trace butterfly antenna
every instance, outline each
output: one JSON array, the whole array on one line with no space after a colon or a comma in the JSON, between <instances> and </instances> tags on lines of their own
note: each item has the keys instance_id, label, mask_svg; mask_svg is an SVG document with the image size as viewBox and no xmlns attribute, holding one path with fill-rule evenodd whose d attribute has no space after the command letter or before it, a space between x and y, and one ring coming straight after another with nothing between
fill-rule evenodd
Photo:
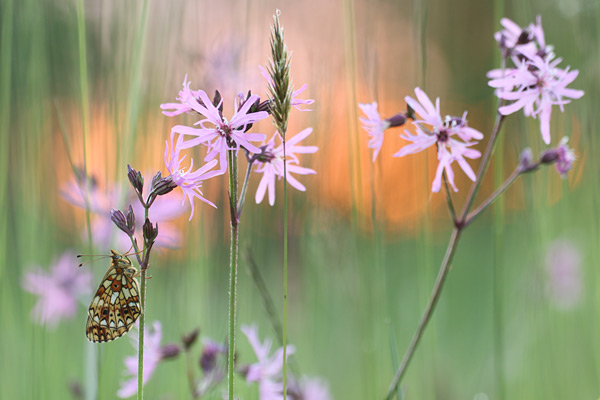
<instances>
[{"instance_id":1,"label":"butterfly antenna","mask_svg":"<svg viewBox=\"0 0 600 400\"><path fill-rule=\"evenodd\" d=\"M86 257L97 257L97 258L83 262L78 265L78 267L82 267L83 265L95 262L106 258L110 258L112 256L108 255L96 255L84 254L81 254L77 255L77 258Z\"/></svg>"}]
</instances>

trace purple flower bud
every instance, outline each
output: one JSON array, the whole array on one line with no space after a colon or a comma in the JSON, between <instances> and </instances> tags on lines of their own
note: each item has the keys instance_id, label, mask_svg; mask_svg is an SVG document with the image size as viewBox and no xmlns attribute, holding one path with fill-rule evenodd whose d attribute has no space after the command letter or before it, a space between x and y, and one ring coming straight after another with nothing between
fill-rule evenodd
<instances>
[{"instance_id":1,"label":"purple flower bud","mask_svg":"<svg viewBox=\"0 0 600 400\"><path fill-rule=\"evenodd\" d=\"M188 351L191 347L196 341L198 337L200 332L200 328L197 328L188 334L183 336L182 339L183 344L186 351Z\"/></svg>"},{"instance_id":2,"label":"purple flower bud","mask_svg":"<svg viewBox=\"0 0 600 400\"><path fill-rule=\"evenodd\" d=\"M158 235L158 224L157 222L155 227L153 225L147 217L143 226L143 233L145 241L148 247L153 244L155 240Z\"/></svg>"},{"instance_id":3,"label":"purple flower bud","mask_svg":"<svg viewBox=\"0 0 600 400\"><path fill-rule=\"evenodd\" d=\"M133 234L135 231L135 215L133 209L131 205L130 204L126 215L126 222L128 230Z\"/></svg>"},{"instance_id":4,"label":"purple flower bud","mask_svg":"<svg viewBox=\"0 0 600 400\"><path fill-rule=\"evenodd\" d=\"M204 346L200 360L200 366L204 373L204 374L208 374L213 371L217 364L217 357L221 354L227 355L226 347L220 344L213 341L208 341Z\"/></svg>"},{"instance_id":5,"label":"purple flower bud","mask_svg":"<svg viewBox=\"0 0 600 400\"><path fill-rule=\"evenodd\" d=\"M162 179L162 175L160 171L158 171L156 175L152 178L150 190L151 192L154 191L155 188L158 182Z\"/></svg>"},{"instance_id":6,"label":"purple flower bud","mask_svg":"<svg viewBox=\"0 0 600 400\"><path fill-rule=\"evenodd\" d=\"M407 118L406 114L400 113L397 114L385 120L389 123L389 128L394 127L401 126L406 122Z\"/></svg>"},{"instance_id":7,"label":"purple flower bud","mask_svg":"<svg viewBox=\"0 0 600 400\"><path fill-rule=\"evenodd\" d=\"M132 236L133 234L133 230L128 227L127 220L125 216L122 211L113 209L110 211L111 219L119 229L126 233L127 235Z\"/></svg>"},{"instance_id":8,"label":"purple flower bud","mask_svg":"<svg viewBox=\"0 0 600 400\"><path fill-rule=\"evenodd\" d=\"M173 180L171 175L168 176L160 179L156 184L153 190L153 192L157 195L164 195L169 193L176 188L177 188L177 185Z\"/></svg>"},{"instance_id":9,"label":"purple flower bud","mask_svg":"<svg viewBox=\"0 0 600 400\"><path fill-rule=\"evenodd\" d=\"M177 357L181 351L180 347L175 344L168 344L166 345L161 347L160 351L161 355L161 360L163 360L172 359Z\"/></svg>"},{"instance_id":10,"label":"purple flower bud","mask_svg":"<svg viewBox=\"0 0 600 400\"><path fill-rule=\"evenodd\" d=\"M140 171L137 171L133 169L129 164L128 166L128 177L130 182L132 186L137 192L141 194L143 190L143 186L144 182L143 177Z\"/></svg>"},{"instance_id":11,"label":"purple flower bud","mask_svg":"<svg viewBox=\"0 0 600 400\"><path fill-rule=\"evenodd\" d=\"M558 155L557 149L550 149L545 151L544 151L541 156L540 160L542 164L552 164L556 162L559 158L559 153Z\"/></svg>"}]
</instances>

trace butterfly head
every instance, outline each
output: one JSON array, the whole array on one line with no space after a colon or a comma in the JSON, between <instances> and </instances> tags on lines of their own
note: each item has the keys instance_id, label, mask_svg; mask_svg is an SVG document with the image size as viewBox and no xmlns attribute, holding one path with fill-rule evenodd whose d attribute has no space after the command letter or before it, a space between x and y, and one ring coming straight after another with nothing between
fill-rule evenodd
<instances>
[{"instance_id":1,"label":"butterfly head","mask_svg":"<svg viewBox=\"0 0 600 400\"><path fill-rule=\"evenodd\" d=\"M127 256L119 253L114 250L111 250L111 256L113 265L118 267L123 268L124 272L130 275L134 275L137 274L137 269L133 265Z\"/></svg>"}]
</instances>

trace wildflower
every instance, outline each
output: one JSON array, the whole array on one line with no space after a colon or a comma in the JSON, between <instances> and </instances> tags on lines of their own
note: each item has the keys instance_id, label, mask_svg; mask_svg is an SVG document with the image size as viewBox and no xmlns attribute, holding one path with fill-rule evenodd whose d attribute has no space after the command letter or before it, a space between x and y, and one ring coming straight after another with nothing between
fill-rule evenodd
<instances>
[{"instance_id":1,"label":"wildflower","mask_svg":"<svg viewBox=\"0 0 600 400\"><path fill-rule=\"evenodd\" d=\"M183 84L183 89L179 92L179 96L177 97L178 103L165 103L160 106L163 110L163 114L167 116L176 116L183 113L188 113L193 110L192 104L197 103L199 96L199 91L194 91L189 88L191 82L187 80L187 75L186 73Z\"/></svg>"},{"instance_id":2,"label":"wildflower","mask_svg":"<svg viewBox=\"0 0 600 400\"><path fill-rule=\"evenodd\" d=\"M562 60L558 58L552 61L549 56L545 59L535 56L530 59L517 62L517 68L505 71L497 70L490 71L487 76L491 79L488 84L497 89L496 94L501 99L513 101L513 103L500 107L499 112L504 115L509 115L523 108L524 115L539 118L542 138L546 144L550 144L550 122L552 106L557 104L563 112L565 104L571 103L567 98L577 99L583 96L584 92L580 90L566 88L578 75L578 70L569 71L569 66L565 69L557 68L557 66Z\"/></svg>"},{"instance_id":3,"label":"wildflower","mask_svg":"<svg viewBox=\"0 0 600 400\"><path fill-rule=\"evenodd\" d=\"M561 177L565 178L569 170L571 170L576 157L573 149L568 146L568 137L563 137L560 142L559 146L555 148L547 150L541 154L541 163L547 164L551 164L556 163L556 167Z\"/></svg>"},{"instance_id":4,"label":"wildflower","mask_svg":"<svg viewBox=\"0 0 600 400\"><path fill-rule=\"evenodd\" d=\"M185 98L185 109L189 107L206 118L195 123L201 128L195 128L179 125L172 128L172 133L178 133L184 136L195 136L188 140L182 140L178 145L182 150L202 144L207 145L209 150L204 162L212 161L216 156L220 154L220 168L224 173L227 164L226 157L227 151L235 149L237 152L241 146L253 153L257 153L261 150L249 142L256 141L263 141L266 135L258 133L246 133L253 123L268 117L268 113L264 111L250 112L251 107L259 101L259 97L255 95L249 96L241 105L236 102L234 116L229 120L222 116L222 100L218 101L217 105L213 104L203 90L198 90Z\"/></svg>"},{"instance_id":5,"label":"wildflower","mask_svg":"<svg viewBox=\"0 0 600 400\"><path fill-rule=\"evenodd\" d=\"M160 342L162 338L162 328L159 321L155 321L152 326L152 330L146 329L144 333L144 349L143 372L143 384L146 384L153 374L159 362L163 359L163 355L166 354L160 346ZM138 355L134 356L127 356L124 361L127 375L133 375L129 379L122 383L121 387L117 392L117 397L124 398L130 397L136 394L138 389ZM137 350L139 337L135 334L130 336L133 347Z\"/></svg>"},{"instance_id":6,"label":"wildflower","mask_svg":"<svg viewBox=\"0 0 600 400\"><path fill-rule=\"evenodd\" d=\"M61 319L74 317L77 309L77 301L79 297L87 295L91 292L92 275L89 270L77 268L76 257L72 252L65 252L56 260L48 273L39 266L35 266L34 270L25 273L22 285L25 290L40 297L32 311L33 319L41 324L46 325L50 328L54 328Z\"/></svg>"},{"instance_id":7,"label":"wildflower","mask_svg":"<svg viewBox=\"0 0 600 400\"><path fill-rule=\"evenodd\" d=\"M495 33L494 37L505 55L522 56L530 58L536 55L544 54L551 49L546 48L544 33L541 24L541 15L536 18L536 24L530 24L527 28L522 28L514 22L507 18L502 18L500 22L504 29Z\"/></svg>"},{"instance_id":8,"label":"wildflower","mask_svg":"<svg viewBox=\"0 0 600 400\"><path fill-rule=\"evenodd\" d=\"M432 103L428 97L420 88L415 88L418 101L408 96L404 98L409 106L419 115L420 119L413 122L416 128L416 134L412 135L407 131L400 137L413 143L403 147L394 157L402 157L408 154L413 154L429 148L435 144L437 148L439 162L432 186L432 192L440 192L443 171L445 171L449 182L455 191L459 191L454 182L454 175L451 165L455 160L471 180L475 181L475 174L465 158L474 159L481 157L481 152L468 147L477 144L476 140L482 139L484 134L467 126L466 111L461 118L448 116L441 118L439 98L436 99L436 105Z\"/></svg>"},{"instance_id":9,"label":"wildflower","mask_svg":"<svg viewBox=\"0 0 600 400\"><path fill-rule=\"evenodd\" d=\"M255 171L263 174L256 193L255 199L257 204L262 202L267 191L270 205L274 205L275 199L275 177L281 178L284 174L283 144L276 145L276 140L282 141L279 133L275 133L268 143L262 147L260 152L253 157L258 166ZM318 146L301 146L297 144L312 133L312 128L307 128L302 131L290 139L286 141L286 160L287 181L290 185L298 190L302 191L306 190L305 186L294 177L292 173L301 175L316 174L315 170L299 166L299 160L296 154L307 154L314 153L318 150Z\"/></svg>"},{"instance_id":10,"label":"wildflower","mask_svg":"<svg viewBox=\"0 0 600 400\"><path fill-rule=\"evenodd\" d=\"M583 285L581 267L581 261L582 257L580 249L570 240L562 239L558 239L549 245L546 255L547 286L546 290L549 297L559 309L568 310L573 308L580 302L583 292Z\"/></svg>"},{"instance_id":11,"label":"wildflower","mask_svg":"<svg viewBox=\"0 0 600 400\"><path fill-rule=\"evenodd\" d=\"M122 201L120 193L120 186L116 184L108 184L106 190L101 190L92 177L68 182L61 186L61 195L66 201L79 208L86 209L86 191L88 189L87 202L91 216L91 223L92 239L95 245L101 248L110 248L114 241L118 247L128 248L131 244L129 237L125 233L114 229L114 225L111 219L111 210L119 207ZM154 246L171 248L176 247L180 241L180 233L168 222L186 212L187 208L181 206L181 201L171 194L157 197L149 211L149 218L153 221L160 223L161 227L161 234L157 239ZM134 224L138 226L143 226L145 210L136 197L127 197L125 204L130 204L133 209L133 213L138 219ZM87 240L87 230L83 230L82 236ZM148 193L149 185L145 186L146 193Z\"/></svg>"},{"instance_id":12,"label":"wildflower","mask_svg":"<svg viewBox=\"0 0 600 400\"><path fill-rule=\"evenodd\" d=\"M291 379L288 389L288 398L295 400L331 400L332 398L327 383L319 378L311 378L304 376L297 382Z\"/></svg>"},{"instance_id":13,"label":"wildflower","mask_svg":"<svg viewBox=\"0 0 600 400\"><path fill-rule=\"evenodd\" d=\"M217 160L213 160L193 172L193 159L190 159L190 168L186 171L180 166L186 156L180 157L180 151L182 147L182 141L180 137L176 145L173 145L173 133L171 136L171 144L169 150L169 143L166 142L164 157L165 164L170 174L171 181L181 188L183 193L182 205L188 199L191 206L191 214L189 220L193 219L194 211L194 198L197 198L206 203L211 205L216 208L215 204L204 198L200 188L203 181L208 179L217 175L224 174L222 170L210 170L217 164Z\"/></svg>"},{"instance_id":14,"label":"wildflower","mask_svg":"<svg viewBox=\"0 0 600 400\"><path fill-rule=\"evenodd\" d=\"M241 330L247 337L258 359L257 363L250 365L247 370L245 377L247 382L257 382L259 386L259 398L262 400L282 399L283 384L281 381L281 371L283 364L283 348L279 348L274 355L270 356L271 342L269 339L265 339L264 343L261 343L258 337L258 332L257 328L254 324L253 326L242 326ZM288 345L286 353L288 356L294 353L294 346Z\"/></svg>"}]
</instances>

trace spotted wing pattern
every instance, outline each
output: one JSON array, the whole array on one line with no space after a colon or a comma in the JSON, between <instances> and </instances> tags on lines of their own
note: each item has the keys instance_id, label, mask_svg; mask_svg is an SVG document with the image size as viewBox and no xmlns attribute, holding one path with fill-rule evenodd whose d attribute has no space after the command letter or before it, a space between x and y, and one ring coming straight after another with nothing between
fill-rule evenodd
<instances>
[{"instance_id":1,"label":"spotted wing pattern","mask_svg":"<svg viewBox=\"0 0 600 400\"><path fill-rule=\"evenodd\" d=\"M119 338L129 331L141 313L138 284L134 276L137 272L128 259L118 253L113 251L111 266L104 277L89 307L86 328L86 337L93 342L107 342Z\"/></svg>"}]
</instances>

